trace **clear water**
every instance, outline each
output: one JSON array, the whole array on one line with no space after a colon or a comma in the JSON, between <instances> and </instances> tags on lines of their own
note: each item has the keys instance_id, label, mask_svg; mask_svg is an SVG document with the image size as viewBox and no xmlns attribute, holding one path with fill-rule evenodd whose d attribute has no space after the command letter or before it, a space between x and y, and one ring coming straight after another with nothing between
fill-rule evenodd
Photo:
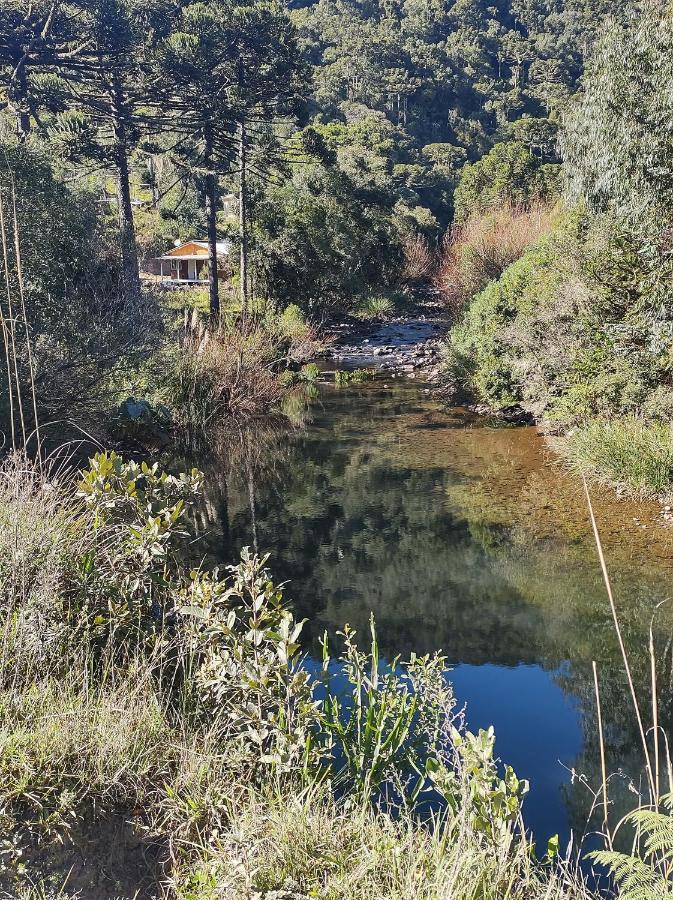
<instances>
[{"instance_id":1,"label":"clear water","mask_svg":"<svg viewBox=\"0 0 673 900\"><path fill-rule=\"evenodd\" d=\"M524 809L527 823L542 844L555 832L563 839L585 833L591 797L579 774L595 785L600 782L592 660L598 664L610 769L638 778L641 769L636 730L580 482L549 455L535 429L501 427L432 401L418 383L379 379L372 383L339 389L324 384L306 408L298 399L288 411L296 421L294 428L264 423L247 432L230 431L206 468L208 485L202 523L211 556L231 562L244 544L272 553L270 565L277 580L286 580L298 616L309 619L304 636L310 650L325 629L334 633L347 622L366 637L370 610L375 615L379 637L387 657L441 649L446 654L457 699L464 704L470 729L495 725L499 755L532 784ZM648 681L647 634L657 604L668 597L673 553L673 532L660 525L656 506L622 501L608 491L595 489L595 504L636 680L646 698ZM671 721L671 615L665 606L656 613L659 678L664 724ZM623 776L614 781L615 812L634 799Z\"/></svg>"}]
</instances>

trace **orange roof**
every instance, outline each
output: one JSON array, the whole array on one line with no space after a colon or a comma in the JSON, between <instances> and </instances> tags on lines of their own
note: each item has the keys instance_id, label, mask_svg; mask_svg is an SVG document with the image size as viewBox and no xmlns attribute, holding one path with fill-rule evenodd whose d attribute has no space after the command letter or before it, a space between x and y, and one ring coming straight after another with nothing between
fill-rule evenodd
<instances>
[{"instance_id":1,"label":"orange roof","mask_svg":"<svg viewBox=\"0 0 673 900\"><path fill-rule=\"evenodd\" d=\"M172 258L182 259L205 258L208 256L208 245L206 241L191 240L173 248L165 253L161 258L166 259ZM216 242L216 252L218 257L227 256L231 250L231 245L229 241L224 240Z\"/></svg>"},{"instance_id":2,"label":"orange roof","mask_svg":"<svg viewBox=\"0 0 673 900\"><path fill-rule=\"evenodd\" d=\"M175 257L188 256L207 257L208 253L207 247L202 242L190 241L172 249L165 254L166 257Z\"/></svg>"}]
</instances>

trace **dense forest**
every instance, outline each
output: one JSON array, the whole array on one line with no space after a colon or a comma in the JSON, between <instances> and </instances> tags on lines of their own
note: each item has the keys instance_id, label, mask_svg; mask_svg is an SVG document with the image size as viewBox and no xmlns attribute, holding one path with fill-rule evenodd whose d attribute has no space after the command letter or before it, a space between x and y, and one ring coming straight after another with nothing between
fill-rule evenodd
<instances>
[{"instance_id":1,"label":"dense forest","mask_svg":"<svg viewBox=\"0 0 673 900\"><path fill-rule=\"evenodd\" d=\"M670 217L673 206L673 11L666 0L292 0L0 0L0 892L17 900L137 898L323 900L597 900L586 857L559 854L558 836L533 849L521 811L528 784L496 759L493 730L468 731L436 641L469 665L538 666L568 688L584 713L586 766L599 781L584 827L595 826L605 850L589 857L621 900L671 896L671 765L663 735L670 720L670 643L645 585L633 591L624 635L641 653L630 667L608 582L609 607L585 570L574 520L558 557L549 553L568 494L545 489L540 451L525 488L511 485L512 445L491 452L502 429L534 424L572 477L607 486L632 503L655 501L658 527L673 517L673 258ZM377 328L413 320L443 332L415 363L384 369L341 369L332 348L346 332L365 345ZM624 787L618 804L641 804L613 833L604 747L643 778ZM328 390L367 392L367 400L297 443ZM438 447L440 433L483 427L492 437L468 443L487 480ZM276 577L301 575L306 629L268 569L260 540L272 542ZM508 496L499 518L488 515L497 489ZM347 614L361 633L333 628ZM434 381L415 383L430 359ZM381 416L363 436L362 415ZM525 504L541 490L536 519ZM264 503L255 493L270 470ZM292 503L276 486L294 484ZM656 660L654 639L669 642Z\"/></svg>"}]
</instances>

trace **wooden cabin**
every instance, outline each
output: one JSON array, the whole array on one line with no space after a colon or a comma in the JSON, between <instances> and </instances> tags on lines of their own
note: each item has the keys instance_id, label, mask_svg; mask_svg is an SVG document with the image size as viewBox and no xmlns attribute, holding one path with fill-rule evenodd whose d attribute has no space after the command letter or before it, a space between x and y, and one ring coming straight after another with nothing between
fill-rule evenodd
<instances>
[{"instance_id":1,"label":"wooden cabin","mask_svg":"<svg viewBox=\"0 0 673 900\"><path fill-rule=\"evenodd\" d=\"M190 240L175 247L159 258L159 274L162 281L167 281L194 284L208 283L208 244L204 241ZM231 244L227 241L217 241L217 248L218 272L223 277L229 273L227 259L231 251Z\"/></svg>"}]
</instances>

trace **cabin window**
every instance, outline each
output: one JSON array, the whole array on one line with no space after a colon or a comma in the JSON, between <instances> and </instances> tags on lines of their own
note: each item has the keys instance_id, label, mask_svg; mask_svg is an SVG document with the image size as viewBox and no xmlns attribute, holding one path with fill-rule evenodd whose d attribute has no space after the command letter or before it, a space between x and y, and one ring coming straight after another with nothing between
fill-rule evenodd
<instances>
[{"instance_id":1,"label":"cabin window","mask_svg":"<svg viewBox=\"0 0 673 900\"><path fill-rule=\"evenodd\" d=\"M177 271L178 269L178 265L179 261L176 259L171 259L170 264L171 262L171 271Z\"/></svg>"}]
</instances>

